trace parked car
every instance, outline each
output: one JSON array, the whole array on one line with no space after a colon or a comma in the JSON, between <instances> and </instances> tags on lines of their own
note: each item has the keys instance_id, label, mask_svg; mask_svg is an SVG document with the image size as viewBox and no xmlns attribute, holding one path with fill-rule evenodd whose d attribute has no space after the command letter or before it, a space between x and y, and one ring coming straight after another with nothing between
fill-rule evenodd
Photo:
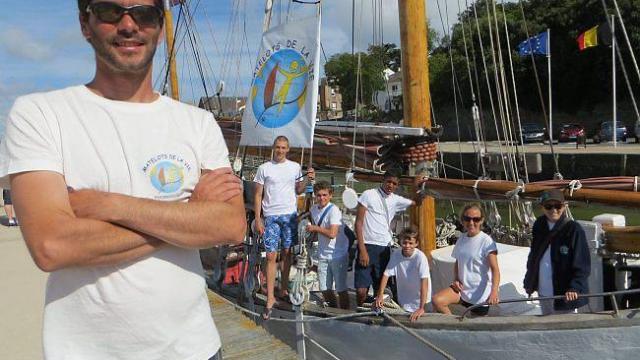
<instances>
[{"instance_id":1,"label":"parked car","mask_svg":"<svg viewBox=\"0 0 640 360\"><path fill-rule=\"evenodd\" d=\"M547 139L546 133L546 129L539 124L531 123L523 123L522 126L522 143L533 142L543 142Z\"/></svg>"},{"instance_id":2,"label":"parked car","mask_svg":"<svg viewBox=\"0 0 640 360\"><path fill-rule=\"evenodd\" d=\"M635 142L638 143L640 143L640 121L636 121L634 129L635 138Z\"/></svg>"},{"instance_id":3,"label":"parked car","mask_svg":"<svg viewBox=\"0 0 640 360\"><path fill-rule=\"evenodd\" d=\"M585 136L585 130L583 126L579 124L566 124L562 125L558 132L558 141L561 142L576 141L578 137Z\"/></svg>"},{"instance_id":4,"label":"parked car","mask_svg":"<svg viewBox=\"0 0 640 360\"><path fill-rule=\"evenodd\" d=\"M613 141L613 121L602 121L593 138L593 143L599 143L602 141ZM627 136L627 129L625 125L621 122L617 122L616 131L616 135L617 141L626 142Z\"/></svg>"}]
</instances>

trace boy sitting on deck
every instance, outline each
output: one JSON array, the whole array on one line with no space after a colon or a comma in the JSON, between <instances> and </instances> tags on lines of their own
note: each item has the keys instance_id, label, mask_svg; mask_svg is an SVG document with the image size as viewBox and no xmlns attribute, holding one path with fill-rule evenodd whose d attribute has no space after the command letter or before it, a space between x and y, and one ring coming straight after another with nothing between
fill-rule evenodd
<instances>
[{"instance_id":1,"label":"boy sitting on deck","mask_svg":"<svg viewBox=\"0 0 640 360\"><path fill-rule=\"evenodd\" d=\"M314 185L314 191L317 203L310 208L313 224L307 225L307 231L317 234L318 242L318 272L319 286L325 301L332 307L338 306L333 288L334 283L339 296L339 304L341 309L349 309L350 307L347 289L347 277L349 241L344 232L342 221L342 213L331 201L333 193L331 185L325 181L320 181Z\"/></svg>"},{"instance_id":2,"label":"boy sitting on deck","mask_svg":"<svg viewBox=\"0 0 640 360\"><path fill-rule=\"evenodd\" d=\"M401 251L394 251L391 256L381 281L376 299L375 306L381 309L384 303L384 290L391 275L396 277L398 301L405 311L411 313L410 320L415 321L425 313L425 305L429 302L431 297L430 284L430 271L427 257L423 252L416 248L418 244L418 230L414 227L408 227L401 233L400 238Z\"/></svg>"}]
</instances>

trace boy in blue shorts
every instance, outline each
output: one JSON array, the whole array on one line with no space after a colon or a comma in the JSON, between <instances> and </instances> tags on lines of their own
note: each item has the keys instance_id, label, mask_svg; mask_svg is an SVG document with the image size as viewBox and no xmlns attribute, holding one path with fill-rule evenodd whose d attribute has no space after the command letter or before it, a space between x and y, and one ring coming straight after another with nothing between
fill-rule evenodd
<instances>
[{"instance_id":1,"label":"boy in blue shorts","mask_svg":"<svg viewBox=\"0 0 640 360\"><path fill-rule=\"evenodd\" d=\"M325 300L331 307L337 307L338 303L333 288L335 282L335 289L338 293L340 309L350 309L347 287L348 249L349 241L344 232L342 221L342 213L331 201L333 193L331 185L325 181L320 181L314 185L314 192L316 199L316 204L310 208L313 224L307 225L307 231L317 234L318 242L318 270L319 286Z\"/></svg>"}]
</instances>

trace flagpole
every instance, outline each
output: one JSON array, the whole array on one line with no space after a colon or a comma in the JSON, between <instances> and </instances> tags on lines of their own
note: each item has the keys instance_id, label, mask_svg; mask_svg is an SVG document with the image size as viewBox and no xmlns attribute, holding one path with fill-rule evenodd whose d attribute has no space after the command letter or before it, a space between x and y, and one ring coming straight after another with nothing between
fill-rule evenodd
<instances>
[{"instance_id":1,"label":"flagpole","mask_svg":"<svg viewBox=\"0 0 640 360\"><path fill-rule=\"evenodd\" d=\"M612 138L614 147L617 147L617 103L616 80L616 52L615 29L615 19L614 15L611 15L611 23L612 45L612 70L613 102L612 100L613 108L613 119Z\"/></svg>"},{"instance_id":2,"label":"flagpole","mask_svg":"<svg viewBox=\"0 0 640 360\"><path fill-rule=\"evenodd\" d=\"M548 27L547 32L547 48L548 70L548 94L549 116L549 130L548 128L549 136L549 140L552 145L553 143L553 127L552 104L552 97L551 74L551 59L550 36L550 30Z\"/></svg>"}]
</instances>

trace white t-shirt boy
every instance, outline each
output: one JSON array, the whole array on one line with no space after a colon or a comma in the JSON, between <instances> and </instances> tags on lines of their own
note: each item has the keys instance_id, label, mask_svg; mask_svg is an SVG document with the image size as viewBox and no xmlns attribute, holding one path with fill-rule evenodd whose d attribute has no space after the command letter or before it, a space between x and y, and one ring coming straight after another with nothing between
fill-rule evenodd
<instances>
[{"instance_id":1,"label":"white t-shirt boy","mask_svg":"<svg viewBox=\"0 0 640 360\"><path fill-rule=\"evenodd\" d=\"M335 238L329 238L321 233L317 233L318 239L318 258L325 260L338 259L348 255L348 240L344 233L342 222L342 214L338 207L330 203L320 209L318 204L311 207L311 214L314 224L328 229L331 225L339 225L338 234ZM330 205L331 207L326 214L321 224L317 223Z\"/></svg>"},{"instance_id":2,"label":"white t-shirt boy","mask_svg":"<svg viewBox=\"0 0 640 360\"><path fill-rule=\"evenodd\" d=\"M409 257L404 256L401 249L397 249L391 253L390 260L383 275L396 277L398 299L404 310L413 313L425 304L420 304L421 280L427 278L429 285L427 292L427 303L431 302L431 285L430 272L428 260L424 253L418 249L414 249L413 254Z\"/></svg>"},{"instance_id":3,"label":"white t-shirt boy","mask_svg":"<svg viewBox=\"0 0 640 360\"><path fill-rule=\"evenodd\" d=\"M367 208L367 210L364 221L364 243L382 246L387 246L392 240L390 229L390 225L397 212L403 211L412 205L413 201L393 193L388 195L379 188L366 190L362 193L358 201L361 205ZM383 202L383 200L386 204L386 211Z\"/></svg>"},{"instance_id":4,"label":"white t-shirt boy","mask_svg":"<svg viewBox=\"0 0 640 360\"><path fill-rule=\"evenodd\" d=\"M259 166L254 179L255 182L264 186L263 192L262 209L263 216L288 215L297 212L296 201L296 193L295 186L297 182L303 181L300 164L286 159L282 162L269 161Z\"/></svg>"},{"instance_id":5,"label":"white t-shirt boy","mask_svg":"<svg viewBox=\"0 0 640 360\"><path fill-rule=\"evenodd\" d=\"M84 86L77 86L51 92L34 94L18 98L8 117L6 132L0 147L0 175L4 184L8 183L8 175L26 171L50 171L64 175L67 185L76 189L91 189L165 201L186 201L200 178L201 170L229 167L228 152L220 129L210 113L163 96L150 103L134 103L108 100L95 94ZM47 282L43 324L44 358L49 359L206 359L216 353L221 344L206 295L201 263L198 251L166 245L142 259L108 266L89 266L65 268L51 273Z\"/></svg>"},{"instance_id":6,"label":"white t-shirt boy","mask_svg":"<svg viewBox=\"0 0 640 360\"><path fill-rule=\"evenodd\" d=\"M456 259L458 263L458 276L463 285L461 293L461 299L468 303L473 304L481 303L487 300L490 294L492 285L492 275L487 255L492 252L497 252L497 246L494 240L486 233L481 232L475 236L469 238L466 233L462 235L455 245L451 256Z\"/></svg>"}]
</instances>

